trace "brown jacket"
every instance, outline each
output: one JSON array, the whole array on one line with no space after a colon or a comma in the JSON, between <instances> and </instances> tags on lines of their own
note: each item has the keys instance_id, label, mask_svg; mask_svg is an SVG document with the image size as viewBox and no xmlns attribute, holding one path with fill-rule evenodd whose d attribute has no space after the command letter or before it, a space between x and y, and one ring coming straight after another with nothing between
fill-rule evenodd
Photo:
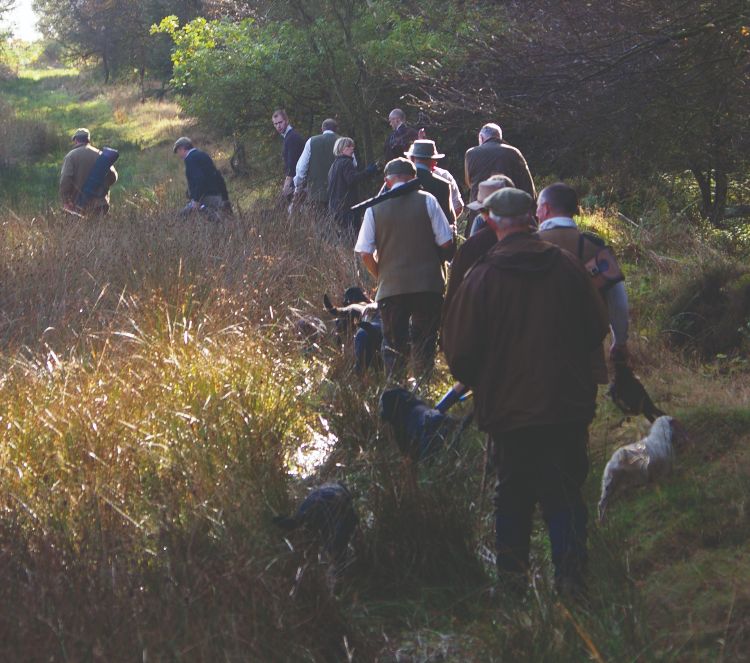
<instances>
[{"instance_id":1,"label":"brown jacket","mask_svg":"<svg viewBox=\"0 0 750 663\"><path fill-rule=\"evenodd\" d=\"M530 234L516 233L497 243L466 275L451 303L443 323L443 348L453 376L474 390L477 421L481 430L497 434L530 426L591 421L595 410L596 387L591 375L590 354L602 341L608 330L604 307L586 272L574 256Z\"/></svg>"},{"instance_id":2,"label":"brown jacket","mask_svg":"<svg viewBox=\"0 0 750 663\"><path fill-rule=\"evenodd\" d=\"M486 227L465 241L457 251L451 263L447 288L443 306L443 318L447 311L454 296L469 269L498 242L495 233L490 227Z\"/></svg>"},{"instance_id":3,"label":"brown jacket","mask_svg":"<svg viewBox=\"0 0 750 663\"><path fill-rule=\"evenodd\" d=\"M509 177L516 187L525 191L535 198L536 194L532 177L525 159L519 150L497 138L493 138L486 141L481 145L470 148L465 155L465 175L466 185L471 187L470 202L477 200L478 186L480 182L487 180L491 175L500 173Z\"/></svg>"},{"instance_id":4,"label":"brown jacket","mask_svg":"<svg viewBox=\"0 0 750 663\"><path fill-rule=\"evenodd\" d=\"M583 254L579 256L579 240L581 233L577 228L569 227L559 227L537 232L539 237L545 241L555 244L576 256L584 264L596 255L598 246L588 241L582 244ZM608 370L603 345L592 351L591 361L593 376L597 384L605 384L609 383Z\"/></svg>"},{"instance_id":5,"label":"brown jacket","mask_svg":"<svg viewBox=\"0 0 750 663\"><path fill-rule=\"evenodd\" d=\"M64 205L73 205L82 189L91 170L101 151L89 144L74 147L64 158L61 174L59 188L60 196ZM109 188L117 181L118 175L113 165L105 180L105 187L107 192L103 198L90 198L87 208L109 207Z\"/></svg>"}]
</instances>

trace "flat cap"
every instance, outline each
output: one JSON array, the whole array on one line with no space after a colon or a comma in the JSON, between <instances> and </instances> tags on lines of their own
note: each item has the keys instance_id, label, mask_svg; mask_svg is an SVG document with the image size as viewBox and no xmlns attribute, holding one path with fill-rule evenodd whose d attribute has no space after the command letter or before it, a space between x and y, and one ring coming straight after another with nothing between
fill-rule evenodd
<instances>
[{"instance_id":1,"label":"flat cap","mask_svg":"<svg viewBox=\"0 0 750 663\"><path fill-rule=\"evenodd\" d=\"M408 175L412 177L416 177L416 168L412 162L407 159L402 157L398 157L388 162L385 167L384 172L385 176L394 175Z\"/></svg>"},{"instance_id":2,"label":"flat cap","mask_svg":"<svg viewBox=\"0 0 750 663\"><path fill-rule=\"evenodd\" d=\"M173 149L174 154L180 148L186 148L191 149L193 146L191 139L185 136L178 138L174 144Z\"/></svg>"},{"instance_id":3,"label":"flat cap","mask_svg":"<svg viewBox=\"0 0 750 663\"><path fill-rule=\"evenodd\" d=\"M493 193L484 200L483 207L490 210L490 212L499 217L514 217L521 216L533 210L534 206L534 199L527 192L515 188L505 187Z\"/></svg>"},{"instance_id":4,"label":"flat cap","mask_svg":"<svg viewBox=\"0 0 750 663\"><path fill-rule=\"evenodd\" d=\"M86 128L78 128L71 137L71 140L77 140L86 142L90 142L90 131Z\"/></svg>"}]
</instances>

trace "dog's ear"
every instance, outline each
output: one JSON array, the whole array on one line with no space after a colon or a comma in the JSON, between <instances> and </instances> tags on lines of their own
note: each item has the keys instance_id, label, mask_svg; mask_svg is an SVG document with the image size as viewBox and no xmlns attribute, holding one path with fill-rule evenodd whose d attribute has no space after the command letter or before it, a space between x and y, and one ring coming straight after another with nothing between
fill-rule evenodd
<instances>
[{"instance_id":1,"label":"dog's ear","mask_svg":"<svg viewBox=\"0 0 750 663\"><path fill-rule=\"evenodd\" d=\"M331 301L327 293L323 295L323 302L326 309L329 313L334 314L336 313L336 310Z\"/></svg>"}]
</instances>

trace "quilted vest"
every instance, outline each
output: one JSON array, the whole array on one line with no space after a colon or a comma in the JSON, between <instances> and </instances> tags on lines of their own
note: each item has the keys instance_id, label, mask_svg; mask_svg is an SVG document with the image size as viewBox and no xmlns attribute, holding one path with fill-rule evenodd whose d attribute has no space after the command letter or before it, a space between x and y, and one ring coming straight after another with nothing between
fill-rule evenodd
<instances>
[{"instance_id":1,"label":"quilted vest","mask_svg":"<svg viewBox=\"0 0 750 663\"><path fill-rule=\"evenodd\" d=\"M415 191L403 196L384 201L373 207L378 262L379 280L376 301L396 295L424 292L444 293L444 282L440 258L426 204L427 192Z\"/></svg>"}]
</instances>

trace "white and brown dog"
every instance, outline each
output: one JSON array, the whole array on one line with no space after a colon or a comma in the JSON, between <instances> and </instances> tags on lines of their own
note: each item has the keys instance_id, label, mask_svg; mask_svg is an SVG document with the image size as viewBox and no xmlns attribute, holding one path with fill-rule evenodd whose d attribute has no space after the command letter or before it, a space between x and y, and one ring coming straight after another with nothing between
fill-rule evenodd
<instances>
[{"instance_id":1,"label":"white and brown dog","mask_svg":"<svg viewBox=\"0 0 750 663\"><path fill-rule=\"evenodd\" d=\"M635 443L624 446L616 450L605 467L602 479L602 490L598 508L600 522L604 521L606 511L613 497L627 487L643 485L653 482L668 474L672 471L674 459L674 443L678 437L684 436L684 429L674 418L660 415L652 425L648 436Z\"/></svg>"}]
</instances>

